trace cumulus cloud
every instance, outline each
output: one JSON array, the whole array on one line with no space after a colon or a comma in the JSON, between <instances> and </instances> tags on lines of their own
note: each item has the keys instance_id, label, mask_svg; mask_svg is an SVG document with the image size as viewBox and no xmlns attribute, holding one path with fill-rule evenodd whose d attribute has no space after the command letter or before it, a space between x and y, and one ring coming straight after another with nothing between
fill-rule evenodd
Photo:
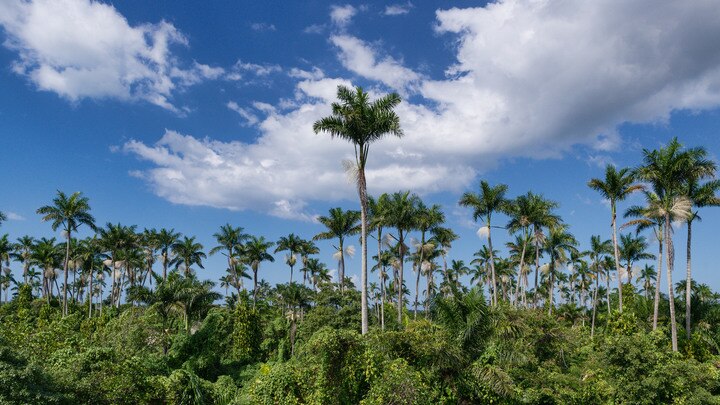
<instances>
[{"instance_id":1,"label":"cumulus cloud","mask_svg":"<svg viewBox=\"0 0 720 405\"><path fill-rule=\"evenodd\" d=\"M250 26L252 30L261 32L266 31L276 31L276 28L274 24L264 23L252 23Z\"/></svg>"},{"instance_id":2,"label":"cumulus cloud","mask_svg":"<svg viewBox=\"0 0 720 405\"><path fill-rule=\"evenodd\" d=\"M8 212L7 211L6 216L8 220L17 221L23 221L27 219L23 216L14 212Z\"/></svg>"},{"instance_id":3,"label":"cumulus cloud","mask_svg":"<svg viewBox=\"0 0 720 405\"><path fill-rule=\"evenodd\" d=\"M395 4L386 6L385 10L384 10L383 14L387 16L394 16L408 14L413 7L412 3L409 2L404 4Z\"/></svg>"},{"instance_id":4,"label":"cumulus cloud","mask_svg":"<svg viewBox=\"0 0 720 405\"><path fill-rule=\"evenodd\" d=\"M592 148L590 163L606 162L606 152L622 142L616 126L626 122L650 122L666 120L673 110L714 108L720 105L720 55L715 46L720 35L720 9L712 1L676 2L643 1L569 2L517 0L492 3L484 7L437 11L436 31L455 40L456 61L441 78L424 77L378 47L346 33L332 35L330 39L345 69L378 85L369 87L374 98L388 87L414 96L397 107L405 134L404 139L388 138L372 146L368 170L370 193L408 189L421 193L456 191L471 185L477 174L495 166L502 158L515 156L536 158L557 157L574 145L583 144ZM168 131L154 146L133 140L123 148L151 164L140 173L159 195L177 203L206 205L236 209L253 209L308 219L307 202L355 198L355 187L348 182L340 161L353 158L351 145L312 132L312 122L330 113L329 105L335 98L337 84L350 84L343 79L291 69L289 75L298 79L294 94L274 106L263 105L266 116L256 124L261 136L252 143L214 141ZM333 21L345 21L336 14Z\"/></svg>"},{"instance_id":5,"label":"cumulus cloud","mask_svg":"<svg viewBox=\"0 0 720 405\"><path fill-rule=\"evenodd\" d=\"M343 28L347 26L351 21L356 14L358 10L350 4L341 6L335 5L331 6L331 10L330 14L331 22L338 27Z\"/></svg>"},{"instance_id":6,"label":"cumulus cloud","mask_svg":"<svg viewBox=\"0 0 720 405\"><path fill-rule=\"evenodd\" d=\"M403 66L402 63L389 56L383 58L378 61L377 51L358 38L346 35L333 35L330 40L339 50L339 58L344 67L349 70L366 78L383 83L392 88L402 92L415 86L421 78L419 74L410 69Z\"/></svg>"},{"instance_id":7,"label":"cumulus cloud","mask_svg":"<svg viewBox=\"0 0 720 405\"><path fill-rule=\"evenodd\" d=\"M236 112L245 120L246 124L251 126L257 124L259 120L257 116L253 114L251 110L239 106L236 102L231 101L227 103L228 110L229 109Z\"/></svg>"},{"instance_id":8,"label":"cumulus cloud","mask_svg":"<svg viewBox=\"0 0 720 405\"><path fill-rule=\"evenodd\" d=\"M15 72L26 77L40 90L51 91L73 102L84 98L132 100L143 100L175 112L183 112L171 102L173 93L184 87L218 77L223 73L223 69L197 63L183 66L171 52L171 46L188 46L188 39L171 24L164 21L154 24L129 25L128 21L110 5L88 0L35 0L31 1L7 0L0 3L0 22L6 33L5 47L17 52L18 58L12 67Z\"/></svg>"}]
</instances>

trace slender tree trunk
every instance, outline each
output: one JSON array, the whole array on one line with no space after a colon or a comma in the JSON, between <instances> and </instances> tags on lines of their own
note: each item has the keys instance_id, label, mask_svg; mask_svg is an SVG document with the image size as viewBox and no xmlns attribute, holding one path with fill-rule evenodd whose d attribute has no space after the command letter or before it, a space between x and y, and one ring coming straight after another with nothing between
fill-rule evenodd
<instances>
[{"instance_id":1,"label":"slender tree trunk","mask_svg":"<svg viewBox=\"0 0 720 405\"><path fill-rule=\"evenodd\" d=\"M692 280L691 273L691 250L692 228L692 218L687 221L687 240L686 255L687 259L686 270L686 280L685 303L685 326L687 339L691 339L691 284Z\"/></svg>"},{"instance_id":2,"label":"slender tree trunk","mask_svg":"<svg viewBox=\"0 0 720 405\"><path fill-rule=\"evenodd\" d=\"M520 261L518 271L518 281L516 285L515 294L515 305L518 306L519 296L519 292L521 288L523 272L525 254L526 252L526 244L527 243L523 242L523 247L521 253Z\"/></svg>"},{"instance_id":3,"label":"slender tree trunk","mask_svg":"<svg viewBox=\"0 0 720 405\"><path fill-rule=\"evenodd\" d=\"M548 314L551 315L552 313L553 306L554 284L555 278L554 259L551 254L550 261L549 269L550 271L550 285L548 297Z\"/></svg>"},{"instance_id":4,"label":"slender tree trunk","mask_svg":"<svg viewBox=\"0 0 720 405\"><path fill-rule=\"evenodd\" d=\"M663 261L663 244L662 229L659 233L658 242L658 252L659 250L658 259L658 266L654 296L653 326L653 331L657 329L659 310L661 281Z\"/></svg>"},{"instance_id":5,"label":"slender tree trunk","mask_svg":"<svg viewBox=\"0 0 720 405\"><path fill-rule=\"evenodd\" d=\"M345 277L344 272L345 268L344 251L344 244L342 238L341 240L340 238L339 243L340 256L338 273L339 279L339 287L341 292L345 291L344 290L344 281Z\"/></svg>"},{"instance_id":6,"label":"slender tree trunk","mask_svg":"<svg viewBox=\"0 0 720 405\"><path fill-rule=\"evenodd\" d=\"M253 292L253 308L254 310L256 306L257 290L257 273L258 271L257 266L253 266L253 281L254 285Z\"/></svg>"},{"instance_id":7,"label":"slender tree trunk","mask_svg":"<svg viewBox=\"0 0 720 405\"><path fill-rule=\"evenodd\" d=\"M609 316L611 314L610 297L610 269L606 269L606 275L605 273L606 279L606 292L607 310Z\"/></svg>"},{"instance_id":8,"label":"slender tree trunk","mask_svg":"<svg viewBox=\"0 0 720 405\"><path fill-rule=\"evenodd\" d=\"M367 193L364 166L359 172L359 194L361 206L361 243L362 247L361 260L361 333L364 335L368 333L369 326L368 313L368 271L367 267L368 259L367 232L368 232L367 221Z\"/></svg>"},{"instance_id":9,"label":"slender tree trunk","mask_svg":"<svg viewBox=\"0 0 720 405\"><path fill-rule=\"evenodd\" d=\"M535 246L535 261L536 267L535 265L534 286L534 294L533 301L534 307L537 307L538 299L537 288L538 290L538 280L539 266L540 268L539 261L539 249L540 251L539 242L539 232L537 226L534 226L535 240L534 242Z\"/></svg>"},{"instance_id":10,"label":"slender tree trunk","mask_svg":"<svg viewBox=\"0 0 720 405\"><path fill-rule=\"evenodd\" d=\"M92 318L92 309L93 301L92 303L93 291L93 270L92 265L91 265L89 277L89 281L88 300L89 305L88 314L88 318Z\"/></svg>"},{"instance_id":11,"label":"slender tree trunk","mask_svg":"<svg viewBox=\"0 0 720 405\"><path fill-rule=\"evenodd\" d=\"M593 339L594 335L595 325L596 315L597 299L597 295L599 284L599 279L597 275L596 276L596 282L595 289L593 295L592 317L591 326L591 339Z\"/></svg>"},{"instance_id":12,"label":"slender tree trunk","mask_svg":"<svg viewBox=\"0 0 720 405\"><path fill-rule=\"evenodd\" d=\"M167 251L163 253L163 281L166 281L167 279L167 273L168 259L167 257L168 253Z\"/></svg>"},{"instance_id":13,"label":"slender tree trunk","mask_svg":"<svg viewBox=\"0 0 720 405\"><path fill-rule=\"evenodd\" d=\"M63 266L64 275L63 296L63 316L66 316L68 311L67 300L68 271L68 264L70 251L71 231L67 228L66 243L66 253Z\"/></svg>"},{"instance_id":14,"label":"slender tree trunk","mask_svg":"<svg viewBox=\"0 0 720 405\"><path fill-rule=\"evenodd\" d=\"M381 285L381 311L380 318L381 326L381 330L385 331L384 309L384 305L386 300L385 281L383 276L380 277ZM384 265L382 269L383 275L385 272Z\"/></svg>"},{"instance_id":15,"label":"slender tree trunk","mask_svg":"<svg viewBox=\"0 0 720 405\"><path fill-rule=\"evenodd\" d=\"M290 283L292 283L293 277L293 267L294 267L293 265L289 265L290 269ZM292 257L292 253L291 251L291 255ZM292 260L291 258L290 260Z\"/></svg>"},{"instance_id":16,"label":"slender tree trunk","mask_svg":"<svg viewBox=\"0 0 720 405\"><path fill-rule=\"evenodd\" d=\"M615 201L612 201L611 212L612 210L612 239L614 250L614 254L616 270L618 277L618 290L619 308L619 312L622 313L623 309L622 281L622 277L620 275L620 267L618 245L617 241L616 222L616 205Z\"/></svg>"},{"instance_id":17,"label":"slender tree trunk","mask_svg":"<svg viewBox=\"0 0 720 405\"><path fill-rule=\"evenodd\" d=\"M492 284L492 295L493 305L497 306L498 302L497 295L497 286L494 259L493 249L491 235L491 224L489 215L487 219L488 235L488 245L490 253L490 265Z\"/></svg>"},{"instance_id":18,"label":"slender tree trunk","mask_svg":"<svg viewBox=\"0 0 720 405\"><path fill-rule=\"evenodd\" d=\"M673 243L671 237L671 225L669 213L666 213L665 218L665 236L667 247L667 271L668 293L670 312L671 329L672 351L678 352L677 333L677 329L675 316L674 297L672 278L672 272L674 268L674 256Z\"/></svg>"},{"instance_id":19,"label":"slender tree trunk","mask_svg":"<svg viewBox=\"0 0 720 405\"><path fill-rule=\"evenodd\" d=\"M413 318L416 319L417 317L418 298L419 296L419 283L420 279L421 265L419 264L413 266L416 271L415 297L414 304L414 314Z\"/></svg>"},{"instance_id":20,"label":"slender tree trunk","mask_svg":"<svg viewBox=\"0 0 720 405\"><path fill-rule=\"evenodd\" d=\"M398 235L399 235L400 264L398 275L398 279L397 292L398 296L397 305L397 316L398 326L402 326L402 310L404 305L403 290L403 282L404 260L404 240L402 231L399 231Z\"/></svg>"}]
</instances>

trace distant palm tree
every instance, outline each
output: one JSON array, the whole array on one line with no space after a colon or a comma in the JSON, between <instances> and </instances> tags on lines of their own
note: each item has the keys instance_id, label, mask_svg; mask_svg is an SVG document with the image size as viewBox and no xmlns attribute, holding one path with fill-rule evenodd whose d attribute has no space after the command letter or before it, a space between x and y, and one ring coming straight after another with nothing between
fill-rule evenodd
<instances>
[{"instance_id":1,"label":"distant palm tree","mask_svg":"<svg viewBox=\"0 0 720 405\"><path fill-rule=\"evenodd\" d=\"M313 240L325 240L338 238L338 246L333 246L336 251L344 252L344 245L345 239L349 236L357 234L361 229L358 223L361 218L361 213L353 210L344 211L339 207L329 209L329 216L321 216L316 219L328 229L324 232L319 233L313 237ZM344 253L339 256L339 267L338 271L340 290L344 291L345 268Z\"/></svg>"},{"instance_id":2,"label":"distant palm tree","mask_svg":"<svg viewBox=\"0 0 720 405\"><path fill-rule=\"evenodd\" d=\"M436 226L431 230L432 238L433 242L441 249L441 255L443 259L443 267L444 277L447 278L448 267L447 262L447 255L451 248L453 242L459 238L459 237L452 229L444 227Z\"/></svg>"},{"instance_id":3,"label":"distant palm tree","mask_svg":"<svg viewBox=\"0 0 720 405\"><path fill-rule=\"evenodd\" d=\"M599 280L602 273L605 278L609 286L609 275L606 271L605 266L603 265L606 255L612 253L612 244L611 240L603 240L599 234L591 236L590 250L588 251L588 255L591 262L590 268L593 273L595 281L595 288L593 292L593 304L591 330L591 338L594 336L595 322L598 299L598 294L600 290ZM610 312L610 308L608 304L608 315ZM607 289L605 293L609 293Z\"/></svg>"},{"instance_id":4,"label":"distant palm tree","mask_svg":"<svg viewBox=\"0 0 720 405\"><path fill-rule=\"evenodd\" d=\"M632 285L633 269L632 271L633 264L641 260L655 259L655 256L646 252L648 246L645 237L639 236L635 237L631 234L622 235L621 233L619 251L620 259L624 261L626 265L626 269L628 280L628 285Z\"/></svg>"},{"instance_id":5,"label":"distant palm tree","mask_svg":"<svg viewBox=\"0 0 720 405\"><path fill-rule=\"evenodd\" d=\"M212 235L214 237L218 244L209 251L209 255L213 255L224 250L227 260L227 270L234 276L237 281L241 281L241 278L235 273L235 265L237 261L233 254L238 246L241 246L249 237L249 235L245 234L242 227L232 227L229 223L221 226L220 231ZM240 291L240 286L237 289L238 295Z\"/></svg>"},{"instance_id":6,"label":"distant palm tree","mask_svg":"<svg viewBox=\"0 0 720 405\"><path fill-rule=\"evenodd\" d=\"M274 244L274 242L266 241L264 237L259 237L251 236L242 249L242 257L250 266L253 272L253 281L254 285L253 292L253 308L256 305L258 288L258 280L257 276L260 264L264 261L274 262L274 257L267 252Z\"/></svg>"},{"instance_id":7,"label":"distant palm tree","mask_svg":"<svg viewBox=\"0 0 720 405\"><path fill-rule=\"evenodd\" d=\"M599 192L603 197L609 201L611 210L611 220L612 238L618 283L619 311L623 312L622 280L620 276L620 264L619 251L617 237L617 226L616 222L617 212L617 202L625 200L631 193L641 190L642 186L634 183L635 177L632 171L628 168L624 168L617 170L614 165L608 164L606 167L604 179L594 178L587 183L589 187Z\"/></svg>"},{"instance_id":8,"label":"distant palm tree","mask_svg":"<svg viewBox=\"0 0 720 405\"><path fill-rule=\"evenodd\" d=\"M296 262L296 254L301 252L304 242L302 239L293 233L292 233L285 237L286 236L281 237L276 244L276 248L274 252L277 253L283 251L288 251L288 254L286 262L290 268L290 283L292 283L293 275L293 269Z\"/></svg>"},{"instance_id":9,"label":"distant palm tree","mask_svg":"<svg viewBox=\"0 0 720 405\"><path fill-rule=\"evenodd\" d=\"M4 271L5 267L9 270L9 264L11 256L14 250L13 245L10 241L7 234L0 237L0 271ZM0 287L0 301L2 301L1 296L2 291ZM3 262L6 265L3 268ZM7 276L4 277L7 278Z\"/></svg>"},{"instance_id":10,"label":"distant palm tree","mask_svg":"<svg viewBox=\"0 0 720 405\"><path fill-rule=\"evenodd\" d=\"M367 228L368 200L365 170L369 152L369 145L381 139L388 134L394 135L399 137L403 135L399 119L394 110L401 100L398 94L392 93L372 102L368 101L370 95L357 86L354 91L347 87L340 85L337 90L337 95L339 102L332 103L332 115L316 121L313 126L315 132L327 132L333 137L339 137L352 143L355 148L355 166L357 177L357 185L361 208L361 235L362 253L361 276L361 334L366 334L368 330L367 284Z\"/></svg>"},{"instance_id":11,"label":"distant palm tree","mask_svg":"<svg viewBox=\"0 0 720 405\"><path fill-rule=\"evenodd\" d=\"M421 201L418 205L415 219L416 223L416 228L421 234L419 253L419 263L417 275L414 307L414 316L417 317L418 295L418 288L421 270L427 255L426 251L431 252L435 250L435 244L426 240L426 236L431 230L444 222L445 218L440 205L436 204L430 207L425 206ZM428 285L432 284L432 272L428 272L427 281Z\"/></svg>"},{"instance_id":12,"label":"distant palm tree","mask_svg":"<svg viewBox=\"0 0 720 405\"><path fill-rule=\"evenodd\" d=\"M476 193L466 192L461 198L459 202L461 206L470 207L473 211L473 219L477 221L480 217L484 219L487 230L487 234L490 257L490 265L492 284L492 300L494 306L498 303L496 287L497 287L495 266L493 252L491 232L492 225L491 221L493 213L510 213L509 200L505 198L508 186L503 184L492 187L488 182L483 180L480 184L480 193Z\"/></svg>"},{"instance_id":13,"label":"distant palm tree","mask_svg":"<svg viewBox=\"0 0 720 405\"><path fill-rule=\"evenodd\" d=\"M7 220L7 215L1 211L0 212L0 225Z\"/></svg>"},{"instance_id":14,"label":"distant palm tree","mask_svg":"<svg viewBox=\"0 0 720 405\"><path fill-rule=\"evenodd\" d=\"M537 301L540 296L538 288L538 277L540 266L540 262L541 246L544 244L545 236L543 232L543 228L550 228L560 224L560 217L552 211L560 205L556 202L545 198L541 195L533 194L529 193L529 212L530 214L529 221L533 229L533 241L535 248L535 265L534 288L534 295L533 299L534 305L537 305Z\"/></svg>"},{"instance_id":15,"label":"distant palm tree","mask_svg":"<svg viewBox=\"0 0 720 405\"><path fill-rule=\"evenodd\" d=\"M302 240L301 246L298 252L301 258L301 262L303 269L307 269L307 264L310 259L310 255L319 254L320 252L319 248L315 244L312 240ZM303 271L303 284L304 286L309 279L310 281L310 275L307 271Z\"/></svg>"},{"instance_id":16,"label":"distant palm tree","mask_svg":"<svg viewBox=\"0 0 720 405\"><path fill-rule=\"evenodd\" d=\"M406 236L411 230L415 229L416 223L416 213L420 198L406 190L405 192L394 192L390 197L389 202L388 219L387 223L396 229L397 235L388 234L397 242L398 270L398 278L395 283L397 290L397 315L398 325L402 325L402 312L404 308L404 293L403 288L405 288L404 277L404 265L405 257L408 248L405 243Z\"/></svg>"},{"instance_id":17,"label":"distant palm tree","mask_svg":"<svg viewBox=\"0 0 720 405\"><path fill-rule=\"evenodd\" d=\"M655 270L654 266L646 264L641 270L639 276L639 280L642 282L644 295L646 299L649 299L649 293L652 286L652 282L656 280L657 274Z\"/></svg>"},{"instance_id":18,"label":"distant palm tree","mask_svg":"<svg viewBox=\"0 0 720 405\"><path fill-rule=\"evenodd\" d=\"M59 266L62 259L62 251L58 249L55 238L42 238L37 240L30 257L31 264L40 267L43 271L43 283L42 281L43 294L49 304L52 294L52 282L55 277L55 268Z\"/></svg>"},{"instance_id":19,"label":"distant palm tree","mask_svg":"<svg viewBox=\"0 0 720 405\"><path fill-rule=\"evenodd\" d=\"M551 314L553 307L553 298L557 266L566 261L568 255L576 250L577 241L574 236L568 233L565 226L560 225L551 228L549 233L545 241L544 248L549 256L549 267L548 271L549 279L548 306L548 313Z\"/></svg>"},{"instance_id":20,"label":"distant palm tree","mask_svg":"<svg viewBox=\"0 0 720 405\"><path fill-rule=\"evenodd\" d=\"M76 192L69 196L63 192L58 190L56 198L53 199L53 204L40 207L37 211L38 214L43 215L42 220L52 222L52 229L56 230L61 227L65 233L66 245L66 252L63 267L64 276L63 297L63 315L67 315L68 310L67 303L68 267L68 263L70 256L70 241L72 237L72 233L77 231L79 226L85 225L94 230L96 229L94 217L90 213L89 199L83 196L81 192Z\"/></svg>"},{"instance_id":21,"label":"distant palm tree","mask_svg":"<svg viewBox=\"0 0 720 405\"><path fill-rule=\"evenodd\" d=\"M183 264L184 268L184 273L185 277L189 277L192 273L192 265L196 265L202 269L204 269L202 262L202 260L208 257L203 251L203 245L195 241L195 237L189 237L185 236L182 240L177 241L172 247L173 251L176 256L175 265L176 269Z\"/></svg>"},{"instance_id":22,"label":"distant palm tree","mask_svg":"<svg viewBox=\"0 0 720 405\"><path fill-rule=\"evenodd\" d=\"M102 251L108 253L108 258L104 264L109 267L111 272L111 283L110 304L119 307L120 301L120 295L122 286L118 270L125 264L121 259L125 252L134 249L138 241L137 235L135 232L137 226L124 226L120 224L107 223L105 227L98 230L99 238L99 243Z\"/></svg>"},{"instance_id":23,"label":"distant palm tree","mask_svg":"<svg viewBox=\"0 0 720 405\"><path fill-rule=\"evenodd\" d=\"M13 257L21 263L23 264L23 280L26 284L28 281L28 273L30 269L31 262L30 257L35 240L33 237L26 235L17 239L17 241L14 245L14 252Z\"/></svg>"},{"instance_id":24,"label":"distant palm tree","mask_svg":"<svg viewBox=\"0 0 720 405\"><path fill-rule=\"evenodd\" d=\"M160 257L163 268L163 280L167 280L167 270L173 259L171 256L172 250L172 246L180 240L181 234L173 229L168 230L168 229L163 228L158 231L156 236L158 244L158 248L160 249Z\"/></svg>"}]
</instances>

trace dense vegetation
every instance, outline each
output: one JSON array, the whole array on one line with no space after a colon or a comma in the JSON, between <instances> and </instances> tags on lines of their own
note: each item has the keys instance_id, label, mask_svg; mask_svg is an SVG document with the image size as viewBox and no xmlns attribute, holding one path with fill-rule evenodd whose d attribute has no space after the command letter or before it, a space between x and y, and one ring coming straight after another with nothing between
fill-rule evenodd
<instances>
[{"instance_id":1,"label":"dense vegetation","mask_svg":"<svg viewBox=\"0 0 720 405\"><path fill-rule=\"evenodd\" d=\"M209 248L171 229L146 229L111 223L99 227L91 213L90 201L80 193L59 195L37 211L65 239L0 236L0 257L6 268L0 278L0 403L97 403L422 404L426 403L591 404L720 403L720 294L692 280L691 232L700 208L718 205L716 168L703 148L685 148L676 140L658 150L645 150L637 167L625 169L608 166L603 177L588 181L611 204L611 228L600 230L583 246L556 212L559 203L529 191L511 199L507 186L481 182L478 191L465 193L458 203L471 209L486 240L472 258L454 258L451 248L458 236L446 226L441 206L429 206L411 192L367 196L364 171L370 144L385 134L403 135L392 109L400 100L394 94L371 103L364 91L340 88L332 116L317 122L314 130L343 138L355 144L360 212L334 208L317 220L327 229L308 238L290 234L272 242L227 223L213 235L218 245ZM345 258L353 249L347 242L360 234L363 272L358 288L344 275ZM225 255L228 270L218 283L201 278L206 255ZM272 286L262 279L263 262L282 260L287 264L289 282ZM675 239L687 238L686 280L673 284ZM314 241L332 239L340 277L334 283ZM627 196L636 192L645 195L646 205L618 208ZM501 250L492 245L498 232L509 232L514 239ZM678 222L686 223L687 235L672 232ZM670 294L661 293L663 267ZM92 237L76 239L79 230L91 231Z\"/></svg>"}]
</instances>

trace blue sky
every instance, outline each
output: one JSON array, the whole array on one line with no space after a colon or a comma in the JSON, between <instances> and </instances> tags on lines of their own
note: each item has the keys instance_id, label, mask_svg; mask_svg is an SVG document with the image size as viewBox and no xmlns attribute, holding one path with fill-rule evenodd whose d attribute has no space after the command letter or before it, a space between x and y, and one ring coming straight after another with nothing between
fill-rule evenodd
<instances>
[{"instance_id":1,"label":"blue sky","mask_svg":"<svg viewBox=\"0 0 720 405\"><path fill-rule=\"evenodd\" d=\"M406 136L372 145L368 176L371 194L411 189L429 202L444 205L449 225L462 235L449 257L468 260L481 243L469 213L455 204L463 191L476 190L480 179L508 184L510 197L533 190L561 202L560 212L584 247L593 233L609 236L609 209L585 183L601 174L605 162L629 167L640 163L642 148L657 148L676 135L687 145L704 145L715 159L719 149L717 134L720 123L720 12L713 1L567 2L551 1L367 3L301 2L235 2L127 1L111 3L76 0L26 2L10 0L0 4L3 45L0 49L0 183L3 189L0 209L12 217L1 228L14 238L21 235L53 236L34 211L51 200L56 189L85 192L99 223L118 222L146 227L170 227L198 238L209 249L216 228L227 222L272 239L294 232L308 238L323 229L312 218L335 206L357 209L355 190L344 175L341 160L351 157L351 145L312 133L311 122L328 113L337 84L361 85L376 95L397 90L405 100L398 109ZM720 213L708 208L694 234L694 276L719 290L720 286L712 255ZM288 270L281 260L263 267L261 276L274 283L288 280ZM676 280L684 278L684 230L677 230ZM208 259L204 276L217 279L224 270L222 257ZM322 244L321 259L334 268L330 244ZM348 273L359 275L359 257L349 261ZM495 231L496 245L509 239Z\"/></svg>"}]
</instances>

